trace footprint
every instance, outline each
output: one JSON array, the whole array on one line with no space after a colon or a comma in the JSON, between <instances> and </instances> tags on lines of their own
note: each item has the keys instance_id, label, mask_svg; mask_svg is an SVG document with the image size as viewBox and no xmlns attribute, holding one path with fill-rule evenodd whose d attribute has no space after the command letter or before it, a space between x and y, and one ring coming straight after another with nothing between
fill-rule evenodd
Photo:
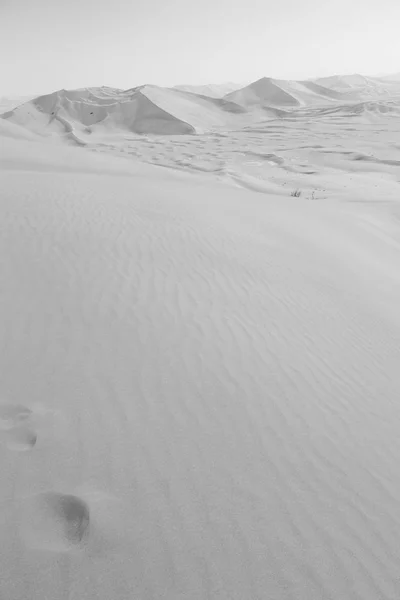
<instances>
[{"instance_id":1,"label":"footprint","mask_svg":"<svg viewBox=\"0 0 400 600\"><path fill-rule=\"evenodd\" d=\"M37 440L37 435L35 431L27 426L23 425L24 426L16 426L11 429L6 431L5 436L5 443L8 449L21 452L31 451L36 444Z\"/></svg>"},{"instance_id":2,"label":"footprint","mask_svg":"<svg viewBox=\"0 0 400 600\"><path fill-rule=\"evenodd\" d=\"M21 404L13 404L4 402L0 404L0 432L2 440L10 450L25 451L31 450L36 444L39 436L45 440L54 437L58 439L65 433L65 425L63 416L61 412L51 409L40 403L36 403L29 408Z\"/></svg>"},{"instance_id":3,"label":"footprint","mask_svg":"<svg viewBox=\"0 0 400 600\"><path fill-rule=\"evenodd\" d=\"M28 548L59 553L69 553L84 552L94 560L104 558L111 554L126 554L134 551L134 534L129 522L131 507L122 502L112 495L97 490L80 488L73 494L56 491L48 491L29 496L20 500L18 519L21 539Z\"/></svg>"},{"instance_id":4,"label":"footprint","mask_svg":"<svg viewBox=\"0 0 400 600\"><path fill-rule=\"evenodd\" d=\"M70 494L65 494L54 491L47 491L24 499L21 506L20 530L21 536L25 543L30 548L62 553L80 550L86 546L89 534L90 514L89 505L81 497Z\"/></svg>"},{"instance_id":5,"label":"footprint","mask_svg":"<svg viewBox=\"0 0 400 600\"><path fill-rule=\"evenodd\" d=\"M11 429L16 426L30 419L32 412L30 409L23 405L19 404L4 403L0 403L0 430L6 431Z\"/></svg>"}]
</instances>

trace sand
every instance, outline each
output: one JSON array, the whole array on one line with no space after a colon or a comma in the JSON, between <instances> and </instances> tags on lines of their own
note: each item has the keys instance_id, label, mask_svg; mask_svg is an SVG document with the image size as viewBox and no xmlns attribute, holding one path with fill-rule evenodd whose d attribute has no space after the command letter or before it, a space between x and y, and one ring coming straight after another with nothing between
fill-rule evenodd
<instances>
[{"instance_id":1,"label":"sand","mask_svg":"<svg viewBox=\"0 0 400 600\"><path fill-rule=\"evenodd\" d=\"M0 597L15 600L124 600L128 598L179 600L395 600L399 597L400 477L398 466L400 415L400 287L399 128L392 114L335 112L309 107L286 120L232 132L198 136L122 137L118 129L104 146L70 147L62 136L42 136L7 119L0 123L0 276L1 280L0 497Z\"/></svg>"},{"instance_id":2,"label":"sand","mask_svg":"<svg viewBox=\"0 0 400 600\"><path fill-rule=\"evenodd\" d=\"M23 127L32 132L45 137L55 137L76 145L92 145L97 137L144 135L188 135L241 130L245 127L285 118L298 118L296 110L315 107L337 108L351 111L353 106L360 102L377 101L385 102L400 97L400 83L395 81L386 81L358 76L345 77L333 77L315 81L287 81L264 77L248 85L238 88L232 85L195 87L191 86L180 86L173 88L164 88L153 85L141 85L127 90L105 87L96 87L73 90L60 90L25 102L7 111L1 111L3 119Z\"/></svg>"},{"instance_id":3,"label":"sand","mask_svg":"<svg viewBox=\"0 0 400 600\"><path fill-rule=\"evenodd\" d=\"M223 84L193 85L178 85L173 87L176 89L193 93L200 95L204 95L211 98L222 98L227 95L227 94L244 87L246 84L241 84L232 82L228 82Z\"/></svg>"},{"instance_id":4,"label":"sand","mask_svg":"<svg viewBox=\"0 0 400 600\"><path fill-rule=\"evenodd\" d=\"M33 99L35 96L33 93L32 95L24 96L10 95L4 96L0 96L0 114L9 111L22 104Z\"/></svg>"}]
</instances>

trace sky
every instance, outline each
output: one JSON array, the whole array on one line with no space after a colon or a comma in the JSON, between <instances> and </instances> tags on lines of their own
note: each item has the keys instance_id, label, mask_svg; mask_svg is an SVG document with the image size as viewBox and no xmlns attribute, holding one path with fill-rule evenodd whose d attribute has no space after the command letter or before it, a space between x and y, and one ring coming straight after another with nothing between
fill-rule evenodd
<instances>
[{"instance_id":1,"label":"sky","mask_svg":"<svg viewBox=\"0 0 400 600\"><path fill-rule=\"evenodd\" d=\"M0 0L0 95L45 94L59 89L107 85L124 89L147 83L163 85L221 83L231 81L245 84L265 76L286 79L301 79L338 74L360 73L366 75L400 73L400 0L93 0Z\"/></svg>"}]
</instances>

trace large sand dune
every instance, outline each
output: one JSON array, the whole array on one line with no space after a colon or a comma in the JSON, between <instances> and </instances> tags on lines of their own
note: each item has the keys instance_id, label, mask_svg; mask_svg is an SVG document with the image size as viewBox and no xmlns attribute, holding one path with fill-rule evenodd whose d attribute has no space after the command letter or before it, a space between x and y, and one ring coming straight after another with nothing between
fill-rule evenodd
<instances>
[{"instance_id":1,"label":"large sand dune","mask_svg":"<svg viewBox=\"0 0 400 600\"><path fill-rule=\"evenodd\" d=\"M221 98L230 93L245 86L241 84L230 82L223 84L194 85L178 85L173 87L176 89L210 97L217 98Z\"/></svg>"},{"instance_id":2,"label":"large sand dune","mask_svg":"<svg viewBox=\"0 0 400 600\"><path fill-rule=\"evenodd\" d=\"M265 77L245 87L230 93L225 98L244 106L252 106L256 105L289 108L296 108L301 106L318 104L341 100L345 98L340 93L313 82L303 81L295 81L277 80Z\"/></svg>"},{"instance_id":3,"label":"large sand dune","mask_svg":"<svg viewBox=\"0 0 400 600\"><path fill-rule=\"evenodd\" d=\"M145 85L127 90L103 87L59 92L35 99L0 118L0 365L0 597L9 600L385 600L399 600L400 476L400 370L400 133L398 97L359 95L351 102L319 85L268 80L238 92L240 101ZM298 100L296 107L263 105L271 97Z\"/></svg>"},{"instance_id":4,"label":"large sand dune","mask_svg":"<svg viewBox=\"0 0 400 600\"><path fill-rule=\"evenodd\" d=\"M176 89L160 88L156 86L144 85L124 91L108 88L92 88L76 90L63 90L36 98L3 114L3 118L45 135L65 134L70 139L82 144L88 135L106 132L124 134L134 133L167 134L192 134L216 128L232 127L237 121L236 116L245 112L243 108L229 100L210 97Z\"/></svg>"},{"instance_id":5,"label":"large sand dune","mask_svg":"<svg viewBox=\"0 0 400 600\"><path fill-rule=\"evenodd\" d=\"M144 132L169 134L178 133L194 133L194 128L188 123L163 109L162 105L155 105L151 99L151 91L145 87L132 90L128 92L113 90L113 93L101 93L97 90L89 89L68 91L62 90L49 95L43 96L24 104L5 114L5 118L39 132L50 133L63 131L69 134L76 132L91 133L91 128L100 125L109 129L140 133Z\"/></svg>"},{"instance_id":6,"label":"large sand dune","mask_svg":"<svg viewBox=\"0 0 400 600\"><path fill-rule=\"evenodd\" d=\"M398 468L400 365L400 217L394 166L386 165L385 188L373 188L380 181L367 172L339 195L337 181L348 181L339 169L351 170L352 156L328 159L327 128L319 134L325 145L312 151L326 153L322 172L330 196L320 200L276 194L259 183L259 195L248 190L250 179L238 177L241 188L210 178L141 164L128 155L97 155L85 149L68 148L31 134L24 140L19 126L4 120L0 148L0 253L1 301L0 506L0 596L14 600L124 600L128 598L212 600L395 600L399 597L400 477ZM277 151L263 160L291 177L289 156ZM265 134L253 129L237 145L243 151L257 136L265 146ZM288 151L298 132L289 121L285 134ZM96 106L108 106L102 92ZM79 110L80 97L67 99Z\"/></svg>"},{"instance_id":7,"label":"large sand dune","mask_svg":"<svg viewBox=\"0 0 400 600\"><path fill-rule=\"evenodd\" d=\"M364 88L376 85L376 82L373 78L364 76L359 74L354 74L350 75L336 75L319 78L315 81L323 86L334 89L345 90L357 88Z\"/></svg>"},{"instance_id":8,"label":"large sand dune","mask_svg":"<svg viewBox=\"0 0 400 600\"><path fill-rule=\"evenodd\" d=\"M228 88L179 86L175 88L162 88L151 85L144 85L125 90L104 87L72 90L62 90L36 98L3 113L2 117L43 135L63 137L78 144L92 143L95 136L142 134L199 134L210 131L234 130L250 124L287 115L276 111L283 110L292 110L302 107L357 101L360 97L352 93L344 93L310 81L288 81L263 78L249 85L231 92L219 97Z\"/></svg>"}]
</instances>

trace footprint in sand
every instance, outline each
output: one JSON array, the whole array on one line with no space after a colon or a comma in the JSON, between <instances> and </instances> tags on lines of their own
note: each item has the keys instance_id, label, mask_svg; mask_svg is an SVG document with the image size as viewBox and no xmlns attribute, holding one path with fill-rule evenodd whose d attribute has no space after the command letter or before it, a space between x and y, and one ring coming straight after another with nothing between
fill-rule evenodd
<instances>
[{"instance_id":1,"label":"footprint in sand","mask_svg":"<svg viewBox=\"0 0 400 600\"><path fill-rule=\"evenodd\" d=\"M0 404L0 432L2 440L9 450L24 452L32 450L36 444L38 437L38 430L44 432L50 431L54 428L56 413L39 404L29 408L21 404L14 404L4 402Z\"/></svg>"},{"instance_id":2,"label":"footprint in sand","mask_svg":"<svg viewBox=\"0 0 400 600\"><path fill-rule=\"evenodd\" d=\"M30 548L62 553L80 550L87 544L89 534L90 512L88 503L79 496L52 491L47 491L24 499L21 506L20 532L25 544Z\"/></svg>"},{"instance_id":3,"label":"footprint in sand","mask_svg":"<svg viewBox=\"0 0 400 600\"><path fill-rule=\"evenodd\" d=\"M25 406L20 404L0 403L0 430L5 431L9 431L15 427L20 425L30 419L32 412L30 409Z\"/></svg>"},{"instance_id":4,"label":"footprint in sand","mask_svg":"<svg viewBox=\"0 0 400 600\"><path fill-rule=\"evenodd\" d=\"M0 403L0 431L2 434L2 438L7 448L11 450L22 452L31 450L35 445L37 441L37 434L35 429L31 423L33 413L29 408L20 404Z\"/></svg>"},{"instance_id":5,"label":"footprint in sand","mask_svg":"<svg viewBox=\"0 0 400 600\"><path fill-rule=\"evenodd\" d=\"M128 516L130 512L130 508L113 496L99 491L81 489L73 494L52 490L39 493L23 498L20 502L20 514L18 519L21 539L29 549L40 550L62 553L72 553L84 551L93 557L101 557L133 549L133 536L130 530Z\"/></svg>"},{"instance_id":6,"label":"footprint in sand","mask_svg":"<svg viewBox=\"0 0 400 600\"><path fill-rule=\"evenodd\" d=\"M37 436L36 432L32 429L28 427L24 426L17 426L5 432L4 441L8 449L21 452L31 451L36 444L37 440Z\"/></svg>"}]
</instances>

